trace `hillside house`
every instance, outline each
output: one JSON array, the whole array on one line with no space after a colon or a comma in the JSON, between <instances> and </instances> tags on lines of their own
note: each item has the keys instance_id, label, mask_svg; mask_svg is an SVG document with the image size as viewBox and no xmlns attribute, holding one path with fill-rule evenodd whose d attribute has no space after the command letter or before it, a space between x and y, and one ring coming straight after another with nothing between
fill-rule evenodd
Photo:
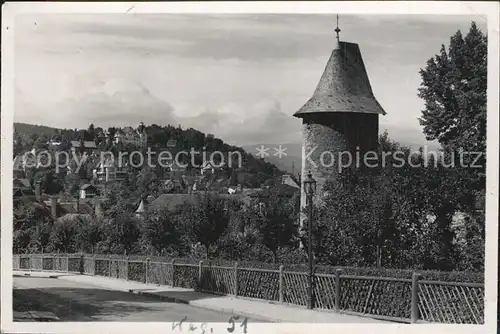
<instances>
[{"instance_id":1,"label":"hillside house","mask_svg":"<svg viewBox=\"0 0 500 334\"><path fill-rule=\"evenodd\" d=\"M129 126L117 130L114 137L114 141L116 144L120 143L125 144L129 144L140 147L147 147L147 135L144 130L144 126L142 122L138 129L136 130Z\"/></svg>"},{"instance_id":2,"label":"hillside house","mask_svg":"<svg viewBox=\"0 0 500 334\"><path fill-rule=\"evenodd\" d=\"M95 211L95 206L89 199L70 199L66 198L62 195L49 195L42 192L40 181L36 183L34 191L25 187L27 186L26 182L21 182L24 188L17 188L14 192L14 202L13 200L14 207L18 207L20 205L36 205L45 210L52 215L54 219L71 214L74 215L94 215Z\"/></svg>"},{"instance_id":3,"label":"hillside house","mask_svg":"<svg viewBox=\"0 0 500 334\"><path fill-rule=\"evenodd\" d=\"M146 212L146 208L144 200L141 200L138 207L135 212L135 216L142 219L144 216Z\"/></svg>"},{"instance_id":4,"label":"hillside house","mask_svg":"<svg viewBox=\"0 0 500 334\"><path fill-rule=\"evenodd\" d=\"M128 168L125 162L121 167L120 164L113 159L106 159L98 164L96 168L93 171L93 178L96 184L104 184L110 182L120 182L126 180L128 177Z\"/></svg>"},{"instance_id":5,"label":"hillside house","mask_svg":"<svg viewBox=\"0 0 500 334\"><path fill-rule=\"evenodd\" d=\"M200 169L201 176L202 175L209 173L213 175L214 173L215 175L216 170L220 168L221 167L216 166L210 161L204 161Z\"/></svg>"},{"instance_id":6,"label":"hillside house","mask_svg":"<svg viewBox=\"0 0 500 334\"><path fill-rule=\"evenodd\" d=\"M84 199L93 198L99 195L99 193L98 189L94 186L90 184L85 184L80 187L80 199Z\"/></svg>"},{"instance_id":7,"label":"hillside house","mask_svg":"<svg viewBox=\"0 0 500 334\"><path fill-rule=\"evenodd\" d=\"M68 215L86 215L90 216L94 215L94 208L90 202L79 199L74 200L70 201L62 199L58 196L49 196L49 200L46 200L42 202L47 208L49 208L54 219L56 219Z\"/></svg>"},{"instance_id":8,"label":"hillside house","mask_svg":"<svg viewBox=\"0 0 500 334\"><path fill-rule=\"evenodd\" d=\"M60 144L61 146L61 141L51 140L47 142L47 145L50 147L55 149L59 147Z\"/></svg>"},{"instance_id":9,"label":"hillside house","mask_svg":"<svg viewBox=\"0 0 500 334\"><path fill-rule=\"evenodd\" d=\"M71 149L72 153L85 153L90 154L94 152L97 148L96 143L93 141L71 141Z\"/></svg>"},{"instance_id":10,"label":"hillside house","mask_svg":"<svg viewBox=\"0 0 500 334\"><path fill-rule=\"evenodd\" d=\"M182 179L174 178L170 178L164 181L163 182L163 191L166 193L174 194L175 193L182 193L186 192L186 188L184 183L183 183Z\"/></svg>"},{"instance_id":11,"label":"hillside house","mask_svg":"<svg viewBox=\"0 0 500 334\"><path fill-rule=\"evenodd\" d=\"M295 188L300 189L301 187L298 180L296 179L294 175L290 174L285 174L281 176L281 184L284 184Z\"/></svg>"}]
</instances>

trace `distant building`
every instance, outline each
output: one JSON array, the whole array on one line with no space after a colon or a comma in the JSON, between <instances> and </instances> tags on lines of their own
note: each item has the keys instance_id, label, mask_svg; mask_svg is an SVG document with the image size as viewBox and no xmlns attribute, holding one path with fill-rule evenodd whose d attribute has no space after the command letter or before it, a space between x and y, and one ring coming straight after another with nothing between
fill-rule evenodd
<instances>
[{"instance_id":1,"label":"distant building","mask_svg":"<svg viewBox=\"0 0 500 334\"><path fill-rule=\"evenodd\" d=\"M96 184L104 184L110 182L120 182L126 180L128 177L128 170L127 166L121 166L113 159L107 159L107 160L100 162L97 166L93 171L93 177Z\"/></svg>"},{"instance_id":2,"label":"distant building","mask_svg":"<svg viewBox=\"0 0 500 334\"><path fill-rule=\"evenodd\" d=\"M59 147L60 144L61 146L61 141L49 140L51 141L47 142L47 145L50 147L55 148Z\"/></svg>"},{"instance_id":3,"label":"distant building","mask_svg":"<svg viewBox=\"0 0 500 334\"><path fill-rule=\"evenodd\" d=\"M176 211L179 206L186 203L192 205L199 205L199 199L197 195L193 194L162 194L157 198L150 203L151 209L156 210L160 210L165 209L171 212Z\"/></svg>"},{"instance_id":4,"label":"distant building","mask_svg":"<svg viewBox=\"0 0 500 334\"><path fill-rule=\"evenodd\" d=\"M145 128L142 122L138 129L136 130L129 126L117 130L114 137L114 140L116 144L120 143L125 144L129 144L141 147L147 147L147 135L144 129Z\"/></svg>"},{"instance_id":5,"label":"distant building","mask_svg":"<svg viewBox=\"0 0 500 334\"><path fill-rule=\"evenodd\" d=\"M93 141L71 141L71 151L74 153L80 152L82 151L88 153L92 153L97 147L95 142Z\"/></svg>"},{"instance_id":6,"label":"distant building","mask_svg":"<svg viewBox=\"0 0 500 334\"><path fill-rule=\"evenodd\" d=\"M80 187L80 199L84 199L93 198L97 196L98 196L99 193L97 188L94 186L90 184L85 184Z\"/></svg>"},{"instance_id":7,"label":"distant building","mask_svg":"<svg viewBox=\"0 0 500 334\"><path fill-rule=\"evenodd\" d=\"M141 200L138 207L135 212L136 217L141 218L143 218L146 211L145 202L144 200Z\"/></svg>"},{"instance_id":8,"label":"distant building","mask_svg":"<svg viewBox=\"0 0 500 334\"><path fill-rule=\"evenodd\" d=\"M169 193L173 194L174 193L184 193L186 189L185 185L182 179L171 178L166 180L165 179L163 186L163 190L165 193Z\"/></svg>"},{"instance_id":9,"label":"distant building","mask_svg":"<svg viewBox=\"0 0 500 334\"><path fill-rule=\"evenodd\" d=\"M291 174L283 174L281 178L281 184L285 184L295 188L300 189L301 187L299 181Z\"/></svg>"},{"instance_id":10,"label":"distant building","mask_svg":"<svg viewBox=\"0 0 500 334\"><path fill-rule=\"evenodd\" d=\"M204 161L201 167L201 174L203 175L209 173L214 174L216 169L216 168L212 162L210 161Z\"/></svg>"}]
</instances>

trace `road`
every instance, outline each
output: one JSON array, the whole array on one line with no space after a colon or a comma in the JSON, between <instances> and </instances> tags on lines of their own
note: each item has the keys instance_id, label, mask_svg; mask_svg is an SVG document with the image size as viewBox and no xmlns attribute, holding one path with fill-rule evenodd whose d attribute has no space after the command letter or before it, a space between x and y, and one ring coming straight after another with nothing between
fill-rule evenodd
<instances>
[{"instance_id":1,"label":"road","mask_svg":"<svg viewBox=\"0 0 500 334\"><path fill-rule=\"evenodd\" d=\"M18 312L33 311L55 315L61 321L151 321L178 322L187 317L184 323L188 327L190 322L222 322L227 323L233 314L228 313L224 314L219 312L199 308L185 304L172 303L145 296L120 291L106 290L96 286L77 283L60 279L29 277L14 277L13 308L14 314L23 314ZM13 321L28 321L23 319L15 316ZM248 323L253 322L263 322L248 319Z\"/></svg>"}]
</instances>

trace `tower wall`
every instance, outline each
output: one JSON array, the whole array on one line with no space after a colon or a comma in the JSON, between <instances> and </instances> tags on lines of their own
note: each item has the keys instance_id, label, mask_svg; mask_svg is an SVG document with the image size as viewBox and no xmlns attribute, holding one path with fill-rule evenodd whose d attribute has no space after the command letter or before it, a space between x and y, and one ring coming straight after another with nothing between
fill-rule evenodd
<instances>
[{"instance_id":1,"label":"tower wall","mask_svg":"<svg viewBox=\"0 0 500 334\"><path fill-rule=\"evenodd\" d=\"M325 194L323 188L328 180L335 182L340 171L349 161L348 154L341 154L347 151L351 157L350 166L364 166L363 157L366 151L376 151L378 140L378 114L357 113L349 112L339 113L311 113L303 117L302 131L303 135L302 164L302 180L306 180L309 171L318 184L314 200L315 205L322 203ZM307 207L306 196L302 183L301 188L301 208ZM306 217L305 213L300 216L301 225ZM339 168L339 159L344 160Z\"/></svg>"}]
</instances>

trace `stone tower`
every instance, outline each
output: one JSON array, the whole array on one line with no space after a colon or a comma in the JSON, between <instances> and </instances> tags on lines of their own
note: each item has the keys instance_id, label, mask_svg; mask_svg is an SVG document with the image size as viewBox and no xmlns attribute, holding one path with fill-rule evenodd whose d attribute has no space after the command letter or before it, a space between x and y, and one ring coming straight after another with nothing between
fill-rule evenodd
<instances>
[{"instance_id":1,"label":"stone tower","mask_svg":"<svg viewBox=\"0 0 500 334\"><path fill-rule=\"evenodd\" d=\"M303 146L302 151L302 180L306 179L309 171L318 184L314 200L315 205L320 203L325 194L322 189L327 180L335 181L339 173L339 158L347 165L347 155L340 152L351 152L354 164L356 159L356 151L360 151L361 163L363 159L363 153L377 148L378 142L379 114L385 115L385 111L374 97L358 44L339 41L338 34L341 30L337 28L337 41L317 86L311 98L293 115L302 119ZM301 207L307 206L303 184L301 184ZM301 215L301 225L305 217Z\"/></svg>"}]
</instances>

